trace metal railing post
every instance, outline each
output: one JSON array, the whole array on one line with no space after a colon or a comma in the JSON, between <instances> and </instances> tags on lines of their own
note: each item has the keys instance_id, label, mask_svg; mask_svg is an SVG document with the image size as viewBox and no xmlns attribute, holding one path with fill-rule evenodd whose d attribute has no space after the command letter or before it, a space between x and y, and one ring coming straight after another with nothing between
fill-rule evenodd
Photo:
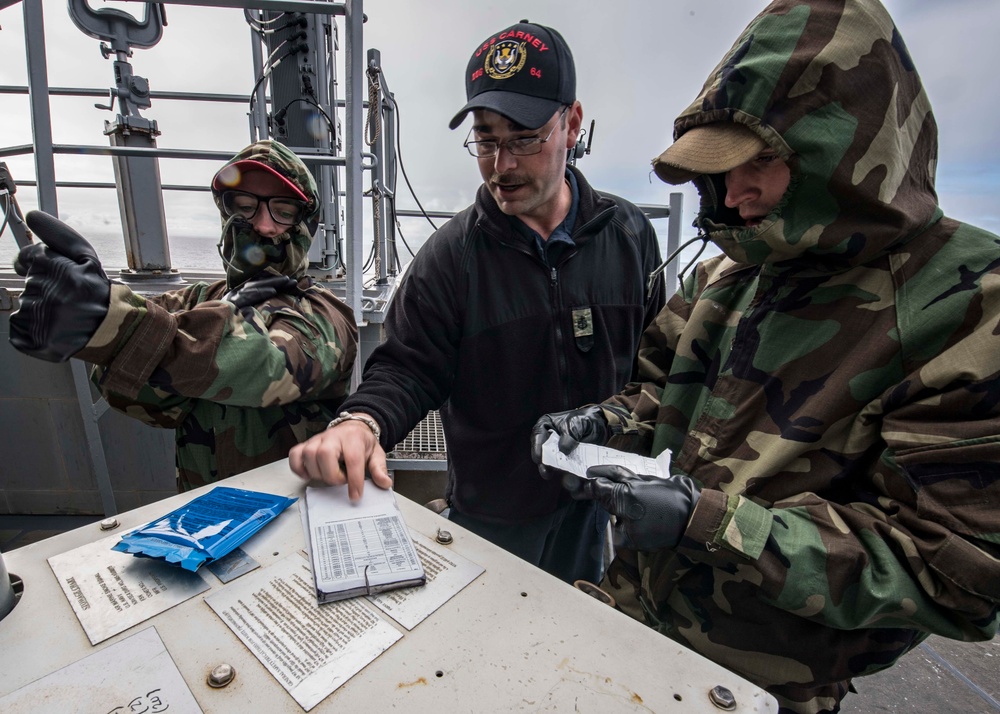
<instances>
[{"instance_id":1,"label":"metal railing post","mask_svg":"<svg viewBox=\"0 0 1000 714\"><path fill-rule=\"evenodd\" d=\"M362 49L363 0L347 0L345 13L346 43L345 71L346 75L346 129L345 146L347 153L345 190L346 194L346 261L346 302L354 312L356 322L360 325L364 323L362 307L363 281L363 258L362 167L364 143L363 138L363 113L365 96L363 80L366 63Z\"/></svg>"},{"instance_id":2,"label":"metal railing post","mask_svg":"<svg viewBox=\"0 0 1000 714\"><path fill-rule=\"evenodd\" d=\"M49 103L49 90L47 76L47 62L45 54L43 9L41 0L23 0L23 11L28 81L38 202L39 209L54 215L58 215L51 120L51 111Z\"/></svg>"},{"instance_id":3,"label":"metal railing post","mask_svg":"<svg viewBox=\"0 0 1000 714\"><path fill-rule=\"evenodd\" d=\"M680 244L683 209L683 194L679 192L671 192L669 196L669 211L667 241L667 248L664 256L669 255L678 248ZM680 257L676 260L668 265L665 271L665 281L668 297L678 289L678 265Z\"/></svg>"}]
</instances>

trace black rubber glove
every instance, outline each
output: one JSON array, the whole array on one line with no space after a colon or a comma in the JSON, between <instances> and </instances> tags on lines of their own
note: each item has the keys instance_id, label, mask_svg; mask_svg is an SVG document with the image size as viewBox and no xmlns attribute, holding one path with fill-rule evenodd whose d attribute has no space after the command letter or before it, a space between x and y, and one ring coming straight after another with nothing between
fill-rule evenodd
<instances>
[{"instance_id":1,"label":"black rubber glove","mask_svg":"<svg viewBox=\"0 0 1000 714\"><path fill-rule=\"evenodd\" d=\"M593 499L616 518L616 543L632 549L650 552L665 548L672 549L677 547L700 495L700 489L691 478L683 475L673 475L666 479L636 474L622 466L605 464L589 467L586 479L570 475L564 480L574 499Z\"/></svg>"},{"instance_id":2,"label":"black rubber glove","mask_svg":"<svg viewBox=\"0 0 1000 714\"><path fill-rule=\"evenodd\" d=\"M85 347L107 314L110 297L110 283L92 246L76 231L53 216L40 211L27 213L26 224L43 243L28 246L20 251L14 265L16 271L27 279L20 300L20 307L10 318L10 342L14 347L28 355L53 362L63 362Z\"/></svg>"},{"instance_id":3,"label":"black rubber glove","mask_svg":"<svg viewBox=\"0 0 1000 714\"><path fill-rule=\"evenodd\" d=\"M298 288L297 281L286 275L263 274L248 280L233 290L225 294L222 299L231 302L239 309L258 305L280 293L297 295L301 292Z\"/></svg>"},{"instance_id":4,"label":"black rubber glove","mask_svg":"<svg viewBox=\"0 0 1000 714\"><path fill-rule=\"evenodd\" d=\"M604 445L611 436L610 427L599 406L591 405L577 409L543 415L533 426L531 434L531 455L543 478L550 479L555 472L542 465L542 454L543 446L553 432L559 434L559 448L564 453L570 453L579 442Z\"/></svg>"}]
</instances>

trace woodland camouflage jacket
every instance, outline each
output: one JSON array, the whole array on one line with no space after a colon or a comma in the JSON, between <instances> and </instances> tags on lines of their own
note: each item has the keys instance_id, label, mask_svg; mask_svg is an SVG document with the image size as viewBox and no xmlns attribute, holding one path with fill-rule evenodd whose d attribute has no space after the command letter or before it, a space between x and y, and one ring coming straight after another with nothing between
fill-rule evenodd
<instances>
[{"instance_id":1,"label":"woodland camouflage jacket","mask_svg":"<svg viewBox=\"0 0 1000 714\"><path fill-rule=\"evenodd\" d=\"M181 489L192 488L284 458L292 446L323 430L347 394L357 347L357 330L352 311L329 291L315 284L305 274L318 206L315 181L303 163L278 142L261 141L239 152L220 173L242 158L262 161L293 181L312 200L305 221L273 239L264 239L245 225L234 224L224 237L223 253L227 256L227 279L208 284L200 283L161 295L142 297L121 284L113 283L108 315L89 343L76 357L96 363L95 380L113 408L153 426L176 429L178 476ZM260 270L298 278L298 295L281 294L253 306L239 309L221 297Z\"/></svg>"},{"instance_id":2,"label":"woodland camouflage jacket","mask_svg":"<svg viewBox=\"0 0 1000 714\"><path fill-rule=\"evenodd\" d=\"M678 549L651 553L621 551L604 583L628 613L777 694L785 712L836 711L850 678L885 668L931 633L964 640L990 639L997 630L1000 584L1000 238L941 215L934 190L937 132L930 106L902 39L882 6L873 0L774 2L753 21L706 82L700 97L675 121L675 139L692 127L714 121L741 122L759 134L791 166L792 180L782 201L761 225L746 228L725 208L722 176L696 178L702 200L697 224L726 254L703 263L646 331L640 351L640 379L607 403L627 406L627 419L607 409L619 446L653 454L671 450L673 470L694 477L704 488Z\"/></svg>"}]
</instances>

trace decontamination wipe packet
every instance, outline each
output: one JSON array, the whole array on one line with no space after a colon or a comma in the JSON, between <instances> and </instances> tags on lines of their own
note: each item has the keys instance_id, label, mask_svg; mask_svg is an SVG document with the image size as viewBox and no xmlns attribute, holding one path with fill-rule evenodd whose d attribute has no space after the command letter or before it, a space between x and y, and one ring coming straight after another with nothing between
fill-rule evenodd
<instances>
[{"instance_id":1,"label":"decontamination wipe packet","mask_svg":"<svg viewBox=\"0 0 1000 714\"><path fill-rule=\"evenodd\" d=\"M118 551L146 557L159 558L193 572L205 563L221 558L243 543L297 499L258 492L226 487L217 487L181 507L125 535L112 549Z\"/></svg>"}]
</instances>

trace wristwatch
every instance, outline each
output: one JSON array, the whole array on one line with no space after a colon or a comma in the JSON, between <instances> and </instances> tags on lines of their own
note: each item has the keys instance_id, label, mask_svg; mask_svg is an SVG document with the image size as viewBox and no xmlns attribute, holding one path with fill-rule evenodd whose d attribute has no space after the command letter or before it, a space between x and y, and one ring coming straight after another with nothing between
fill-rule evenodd
<instances>
[{"instance_id":1,"label":"wristwatch","mask_svg":"<svg viewBox=\"0 0 1000 714\"><path fill-rule=\"evenodd\" d=\"M337 417L330 421L326 428L329 429L343 422L353 420L365 423L371 430L377 440L380 440L381 432L380 426L372 417L362 414L353 414L346 412L341 412Z\"/></svg>"}]
</instances>

